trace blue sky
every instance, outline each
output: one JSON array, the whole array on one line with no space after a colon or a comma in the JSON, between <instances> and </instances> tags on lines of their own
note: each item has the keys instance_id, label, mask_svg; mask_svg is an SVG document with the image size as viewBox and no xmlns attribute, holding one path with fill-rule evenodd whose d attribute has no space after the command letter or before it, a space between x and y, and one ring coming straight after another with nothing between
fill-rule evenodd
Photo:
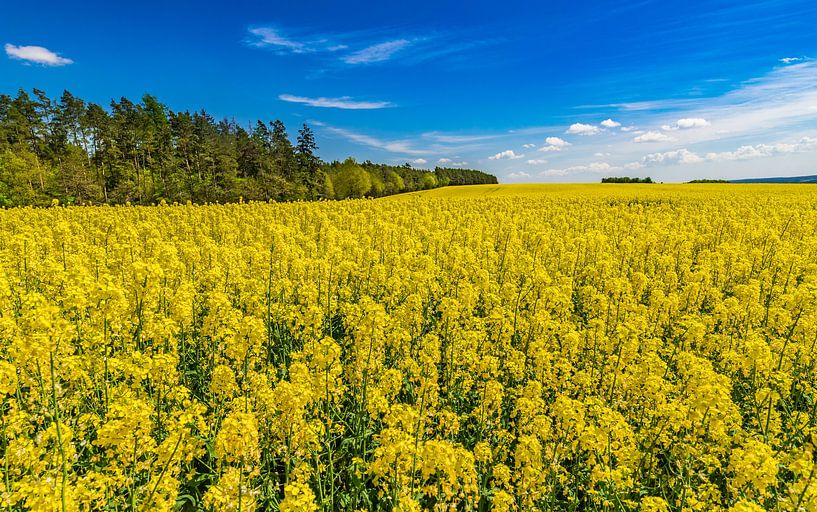
<instances>
[{"instance_id":1,"label":"blue sky","mask_svg":"<svg viewBox=\"0 0 817 512\"><path fill-rule=\"evenodd\" d=\"M106 106L113 97L154 94L175 110L204 108L217 117L231 117L244 124L256 119L282 119L293 133L304 121L315 127L323 159L355 158L394 163L412 162L416 167L463 166L493 171L502 182L597 181L604 175L638 175L666 181L817 173L817 1L766 1L500 2L467 1L401 2L233 2L139 1L127 6L102 1L64 2L7 3L0 18L0 94L38 87L56 97L63 89Z\"/></svg>"}]
</instances>

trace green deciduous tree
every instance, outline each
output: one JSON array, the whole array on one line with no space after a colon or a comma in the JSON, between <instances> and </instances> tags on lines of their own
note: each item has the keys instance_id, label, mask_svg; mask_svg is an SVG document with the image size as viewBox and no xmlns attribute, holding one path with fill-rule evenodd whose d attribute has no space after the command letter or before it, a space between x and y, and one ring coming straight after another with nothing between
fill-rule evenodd
<instances>
[{"instance_id":1,"label":"green deciduous tree","mask_svg":"<svg viewBox=\"0 0 817 512\"><path fill-rule=\"evenodd\" d=\"M370 191L372 184L371 176L359 164L350 158L343 162L334 177L332 181L336 198L341 199L362 197Z\"/></svg>"}]
</instances>

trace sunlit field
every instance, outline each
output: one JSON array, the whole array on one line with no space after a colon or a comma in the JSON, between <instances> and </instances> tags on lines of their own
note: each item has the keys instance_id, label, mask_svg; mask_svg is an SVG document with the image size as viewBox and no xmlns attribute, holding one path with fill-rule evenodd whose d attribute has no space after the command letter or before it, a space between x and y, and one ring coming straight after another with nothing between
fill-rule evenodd
<instances>
[{"instance_id":1,"label":"sunlit field","mask_svg":"<svg viewBox=\"0 0 817 512\"><path fill-rule=\"evenodd\" d=\"M259 203L199 206L27 208L0 210L0 392L2 404L0 503L9 510L93 511L211 510L215 511L416 510L791 511L817 511L817 187L806 185L487 185L445 188L375 200L277 204Z\"/></svg>"},{"instance_id":2,"label":"sunlit field","mask_svg":"<svg viewBox=\"0 0 817 512\"><path fill-rule=\"evenodd\" d=\"M728 196L738 195L743 196L757 195L774 197L799 195L809 197L817 193L817 186L812 185L798 186L775 184L732 184L720 183L710 184L699 184L515 184L452 186L436 189L397 195L392 199L401 199L420 196L427 197L464 198L515 197L531 198L565 196L626 197L643 197L650 198L665 197Z\"/></svg>"}]
</instances>

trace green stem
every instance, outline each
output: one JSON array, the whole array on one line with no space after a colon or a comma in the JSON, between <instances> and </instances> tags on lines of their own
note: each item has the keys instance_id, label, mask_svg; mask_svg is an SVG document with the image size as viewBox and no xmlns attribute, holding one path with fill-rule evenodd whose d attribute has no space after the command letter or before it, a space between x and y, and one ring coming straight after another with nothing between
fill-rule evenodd
<instances>
[{"instance_id":1,"label":"green stem","mask_svg":"<svg viewBox=\"0 0 817 512\"><path fill-rule=\"evenodd\" d=\"M162 469L162 470L148 497L146 504L146 508L152 506L153 496L157 489L163 477L171 463L176 452L180 444L182 437L182 433L180 433L177 441L170 455L168 460Z\"/></svg>"},{"instance_id":2,"label":"green stem","mask_svg":"<svg viewBox=\"0 0 817 512\"><path fill-rule=\"evenodd\" d=\"M55 372L54 368L53 351L49 353L50 364L51 389L52 393L52 403L54 411L56 431L61 461L61 473L62 475L60 492L61 506L62 512L65 512L66 508L65 490L67 475L65 460L66 458L61 433L59 411L56 399Z\"/></svg>"}]
</instances>

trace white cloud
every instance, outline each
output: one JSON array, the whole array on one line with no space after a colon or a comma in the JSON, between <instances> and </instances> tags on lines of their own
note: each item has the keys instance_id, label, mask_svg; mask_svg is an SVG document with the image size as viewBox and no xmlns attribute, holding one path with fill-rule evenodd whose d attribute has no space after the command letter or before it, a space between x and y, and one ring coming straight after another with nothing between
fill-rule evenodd
<instances>
[{"instance_id":1,"label":"white cloud","mask_svg":"<svg viewBox=\"0 0 817 512\"><path fill-rule=\"evenodd\" d=\"M661 127L666 131L681 130L689 129L701 128L710 126L710 122L703 118L683 118L678 120L672 125L665 125Z\"/></svg>"},{"instance_id":2,"label":"white cloud","mask_svg":"<svg viewBox=\"0 0 817 512\"><path fill-rule=\"evenodd\" d=\"M571 145L570 143L558 137L547 137L545 140L546 144L553 146L562 147L566 147Z\"/></svg>"},{"instance_id":3,"label":"white cloud","mask_svg":"<svg viewBox=\"0 0 817 512\"><path fill-rule=\"evenodd\" d=\"M523 171L519 171L517 172L513 172L508 174L507 177L511 179L526 178L532 177L531 176L531 175Z\"/></svg>"},{"instance_id":4,"label":"white cloud","mask_svg":"<svg viewBox=\"0 0 817 512\"><path fill-rule=\"evenodd\" d=\"M519 159L524 157L524 155L518 155L512 150L506 150L489 157L488 156L489 160L496 160L511 159L509 160Z\"/></svg>"},{"instance_id":5,"label":"white cloud","mask_svg":"<svg viewBox=\"0 0 817 512\"><path fill-rule=\"evenodd\" d=\"M419 166L423 166L427 164L428 162L426 159L422 158L413 159L410 163L413 165Z\"/></svg>"},{"instance_id":6,"label":"white cloud","mask_svg":"<svg viewBox=\"0 0 817 512\"><path fill-rule=\"evenodd\" d=\"M801 57L785 57L787 58L783 58L779 59L779 61L785 64L790 64L799 62L803 60L805 60Z\"/></svg>"},{"instance_id":7,"label":"white cloud","mask_svg":"<svg viewBox=\"0 0 817 512\"><path fill-rule=\"evenodd\" d=\"M683 118L676 121L676 126L680 129L685 129L700 128L709 126L710 124L706 119L700 118Z\"/></svg>"},{"instance_id":8,"label":"white cloud","mask_svg":"<svg viewBox=\"0 0 817 512\"><path fill-rule=\"evenodd\" d=\"M370 46L361 50L355 52L343 58L343 61L348 64L365 64L381 62L391 59L394 54L410 45L410 41L406 39L397 39L399 40L389 41Z\"/></svg>"},{"instance_id":9,"label":"white cloud","mask_svg":"<svg viewBox=\"0 0 817 512\"><path fill-rule=\"evenodd\" d=\"M333 108L353 110L363 110L389 108L395 106L391 103L382 101L357 101L347 96L336 98L325 98L327 97L311 98L298 96L287 94L280 94L279 99L286 102L299 103L314 107Z\"/></svg>"},{"instance_id":10,"label":"white cloud","mask_svg":"<svg viewBox=\"0 0 817 512\"><path fill-rule=\"evenodd\" d=\"M448 158L442 158L438 159L437 163L442 165L449 164L453 161L452 160Z\"/></svg>"},{"instance_id":11,"label":"white cloud","mask_svg":"<svg viewBox=\"0 0 817 512\"><path fill-rule=\"evenodd\" d=\"M532 143L527 143L529 144L523 144L523 148L530 149L534 148L536 145Z\"/></svg>"},{"instance_id":12,"label":"white cloud","mask_svg":"<svg viewBox=\"0 0 817 512\"><path fill-rule=\"evenodd\" d=\"M626 127L622 127L621 130L623 132L630 132L635 130L637 128L634 126L630 126Z\"/></svg>"},{"instance_id":13,"label":"white cloud","mask_svg":"<svg viewBox=\"0 0 817 512\"><path fill-rule=\"evenodd\" d=\"M553 136L545 138L546 145L538 149L538 151L545 152L557 152L571 145L570 143L558 137L551 137Z\"/></svg>"},{"instance_id":14,"label":"white cloud","mask_svg":"<svg viewBox=\"0 0 817 512\"><path fill-rule=\"evenodd\" d=\"M609 118L601 122L601 125L607 128L613 128L620 127L621 125L622 124Z\"/></svg>"},{"instance_id":15,"label":"white cloud","mask_svg":"<svg viewBox=\"0 0 817 512\"><path fill-rule=\"evenodd\" d=\"M579 123L573 123L568 129L565 133L571 134L586 135L594 135L599 133L600 129L596 126L587 124Z\"/></svg>"},{"instance_id":16,"label":"white cloud","mask_svg":"<svg viewBox=\"0 0 817 512\"><path fill-rule=\"evenodd\" d=\"M61 56L46 48L39 46L16 46L7 42L4 46L7 56L13 59L26 61L47 66L62 66L72 64L72 60Z\"/></svg>"},{"instance_id":17,"label":"white cloud","mask_svg":"<svg viewBox=\"0 0 817 512\"><path fill-rule=\"evenodd\" d=\"M530 165L542 165L547 163L547 160L543 159L531 159L526 162Z\"/></svg>"},{"instance_id":18,"label":"white cloud","mask_svg":"<svg viewBox=\"0 0 817 512\"><path fill-rule=\"evenodd\" d=\"M676 140L662 133L654 131L649 131L637 136L633 140L633 142L638 143L647 143L666 142L670 142Z\"/></svg>"}]
</instances>

